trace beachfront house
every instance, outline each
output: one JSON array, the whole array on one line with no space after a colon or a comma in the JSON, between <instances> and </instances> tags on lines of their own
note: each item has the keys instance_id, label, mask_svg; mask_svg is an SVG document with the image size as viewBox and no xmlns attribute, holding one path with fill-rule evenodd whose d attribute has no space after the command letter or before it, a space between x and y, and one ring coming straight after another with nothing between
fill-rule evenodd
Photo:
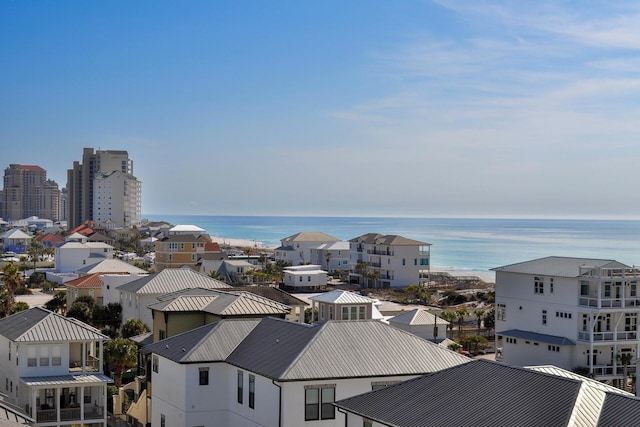
<instances>
[{"instance_id":1,"label":"beachfront house","mask_svg":"<svg viewBox=\"0 0 640 427\"><path fill-rule=\"evenodd\" d=\"M349 240L350 246L350 269L349 278L350 282L359 284L364 287L375 288L406 287L412 285L422 285L428 283L430 271L430 244L396 235L383 235L375 233L368 233Z\"/></svg>"},{"instance_id":2,"label":"beachfront house","mask_svg":"<svg viewBox=\"0 0 640 427\"><path fill-rule=\"evenodd\" d=\"M333 322L311 325L290 322L279 319L222 320L146 346L143 351L151 353L152 365L151 426L186 426L213 425L220 427L255 426L297 427L302 426L345 426L344 413L334 409L333 402L425 374L472 362L466 357L377 321Z\"/></svg>"},{"instance_id":3,"label":"beachfront house","mask_svg":"<svg viewBox=\"0 0 640 427\"><path fill-rule=\"evenodd\" d=\"M110 339L92 327L74 319L62 316L40 307L35 307L0 319L0 348L4 349L0 360L0 382L4 384L3 400L15 408L21 408L27 416L35 420L34 426L69 426L74 425L107 426L107 385L113 381L103 374L103 343Z\"/></svg>"},{"instance_id":4,"label":"beachfront house","mask_svg":"<svg viewBox=\"0 0 640 427\"><path fill-rule=\"evenodd\" d=\"M301 265L311 262L313 258L311 254L311 249L316 249L323 245L339 242L339 239L333 237L321 232L310 232L304 231L287 237L281 240L281 244L274 252L274 257L276 261L282 261L290 263L294 266Z\"/></svg>"},{"instance_id":5,"label":"beachfront house","mask_svg":"<svg viewBox=\"0 0 640 427\"><path fill-rule=\"evenodd\" d=\"M516 365L530 365L551 364L569 370L580 368L600 381L621 382L626 375L631 376L636 374L639 345L638 334L638 317L640 313L640 296L637 288L640 281L640 270L614 260L561 257L552 256L494 268L496 275L496 318L495 323L497 350L497 359Z\"/></svg>"},{"instance_id":6,"label":"beachfront house","mask_svg":"<svg viewBox=\"0 0 640 427\"><path fill-rule=\"evenodd\" d=\"M350 248L349 242L339 241L338 242L324 243L315 248L310 248L310 260L312 263L320 265L322 269L332 273L340 271L348 272L349 268Z\"/></svg>"},{"instance_id":7,"label":"beachfront house","mask_svg":"<svg viewBox=\"0 0 640 427\"><path fill-rule=\"evenodd\" d=\"M580 426L636 426L640 411L640 401L631 394L599 382L553 366L522 368L484 360L478 360L397 384L369 393L336 401L337 412L346 413L346 427L371 427L394 426L398 427L471 425L481 427L508 426L530 427L545 426L565 427Z\"/></svg>"},{"instance_id":8,"label":"beachfront house","mask_svg":"<svg viewBox=\"0 0 640 427\"><path fill-rule=\"evenodd\" d=\"M317 290L327 285L328 273L321 269L319 265L297 265L286 267L283 271L284 277L283 282L286 289L293 290Z\"/></svg>"}]
</instances>

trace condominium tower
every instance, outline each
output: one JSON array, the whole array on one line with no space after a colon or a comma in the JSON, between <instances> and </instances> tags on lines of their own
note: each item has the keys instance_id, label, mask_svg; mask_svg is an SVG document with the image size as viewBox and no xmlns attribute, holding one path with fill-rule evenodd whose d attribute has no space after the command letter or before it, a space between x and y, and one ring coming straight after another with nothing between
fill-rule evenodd
<instances>
[{"instance_id":1,"label":"condominium tower","mask_svg":"<svg viewBox=\"0 0 640 427\"><path fill-rule=\"evenodd\" d=\"M47 180L46 170L39 166L31 165L10 164L5 170L3 181L4 186L0 206L0 217L10 220L18 220L33 216L49 219L53 221L61 220L60 208L60 192L57 183L51 180Z\"/></svg>"},{"instance_id":2,"label":"condominium tower","mask_svg":"<svg viewBox=\"0 0 640 427\"><path fill-rule=\"evenodd\" d=\"M74 161L73 168L67 171L67 192L68 226L73 229L87 220L92 220L105 225L110 224L117 227L126 227L137 224L140 220L141 210L140 183L133 175L133 161L128 158L128 152L123 150L98 150L94 152L94 148L84 148L82 162Z\"/></svg>"}]
</instances>

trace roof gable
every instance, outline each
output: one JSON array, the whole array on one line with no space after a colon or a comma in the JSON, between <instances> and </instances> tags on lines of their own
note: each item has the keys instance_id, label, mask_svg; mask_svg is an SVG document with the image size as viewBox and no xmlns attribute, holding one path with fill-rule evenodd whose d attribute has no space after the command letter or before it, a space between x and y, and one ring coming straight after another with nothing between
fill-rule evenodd
<instances>
[{"instance_id":1,"label":"roof gable","mask_svg":"<svg viewBox=\"0 0 640 427\"><path fill-rule=\"evenodd\" d=\"M615 260L565 257L551 256L533 260L512 264L491 269L492 271L528 274L534 274L551 276L575 278L580 276L580 268L585 267L600 268L604 267L611 268L626 268L630 267Z\"/></svg>"},{"instance_id":2,"label":"roof gable","mask_svg":"<svg viewBox=\"0 0 640 427\"><path fill-rule=\"evenodd\" d=\"M20 312L0 320L0 334L15 342L88 341L97 341L108 340L107 336L100 333L94 328L73 318L68 318L52 312L41 307L35 307L30 309Z\"/></svg>"},{"instance_id":3,"label":"roof gable","mask_svg":"<svg viewBox=\"0 0 640 427\"><path fill-rule=\"evenodd\" d=\"M303 231L287 237L281 240L283 246L285 242L289 243L294 242L307 242L311 243L322 242L338 242L339 239L321 232L315 232Z\"/></svg>"},{"instance_id":4,"label":"roof gable","mask_svg":"<svg viewBox=\"0 0 640 427\"><path fill-rule=\"evenodd\" d=\"M354 292L347 291L343 290L334 290L329 292L319 294L309 298L309 299L313 301L337 304L372 304L376 302L376 300L367 297ZM307 272L300 272L303 273L309 273Z\"/></svg>"},{"instance_id":5,"label":"roof gable","mask_svg":"<svg viewBox=\"0 0 640 427\"><path fill-rule=\"evenodd\" d=\"M561 427L568 426L581 388L581 381L557 377L489 361L477 360L368 393L339 401L337 406L385 424L402 427L456 425L466 425L473 419L473 425L482 427L509 426L536 426ZM461 405L455 405L455 410L442 410L451 407L452 402L465 402Z\"/></svg>"},{"instance_id":6,"label":"roof gable","mask_svg":"<svg viewBox=\"0 0 640 427\"><path fill-rule=\"evenodd\" d=\"M144 347L143 352L154 353L178 363L198 363L224 361L237 346L259 323L261 319L224 319L157 342Z\"/></svg>"},{"instance_id":7,"label":"roof gable","mask_svg":"<svg viewBox=\"0 0 640 427\"><path fill-rule=\"evenodd\" d=\"M414 375L444 369L462 363L467 363L470 359L411 334L391 327L375 320L363 321L329 321L320 325L299 324L270 318L263 320L260 324L229 357L229 363L277 380L286 381L333 378L365 377L399 375Z\"/></svg>"},{"instance_id":8,"label":"roof gable","mask_svg":"<svg viewBox=\"0 0 640 427\"><path fill-rule=\"evenodd\" d=\"M189 288L225 289L232 287L225 283L198 272L188 267L183 268L167 268L157 273L149 275L120 286L117 290L140 294L165 294Z\"/></svg>"}]
</instances>

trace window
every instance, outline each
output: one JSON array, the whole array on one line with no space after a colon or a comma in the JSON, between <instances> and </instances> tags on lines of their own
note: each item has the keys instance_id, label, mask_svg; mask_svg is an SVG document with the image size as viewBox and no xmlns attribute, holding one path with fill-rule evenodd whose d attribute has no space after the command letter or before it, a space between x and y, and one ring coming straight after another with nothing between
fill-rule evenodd
<instances>
[{"instance_id":1,"label":"window","mask_svg":"<svg viewBox=\"0 0 640 427\"><path fill-rule=\"evenodd\" d=\"M545 325L547 324L547 310L542 310L542 324Z\"/></svg>"},{"instance_id":2,"label":"window","mask_svg":"<svg viewBox=\"0 0 640 427\"><path fill-rule=\"evenodd\" d=\"M403 257L402 262L403 267L405 264L406 266L406 261Z\"/></svg>"},{"instance_id":3,"label":"window","mask_svg":"<svg viewBox=\"0 0 640 427\"><path fill-rule=\"evenodd\" d=\"M156 373L160 372L159 371L159 357L154 355L152 358L152 371Z\"/></svg>"},{"instance_id":4,"label":"window","mask_svg":"<svg viewBox=\"0 0 640 427\"><path fill-rule=\"evenodd\" d=\"M544 290L544 282L543 278L539 277L535 276L537 277L534 277L534 293L537 294L543 294Z\"/></svg>"},{"instance_id":5,"label":"window","mask_svg":"<svg viewBox=\"0 0 640 427\"><path fill-rule=\"evenodd\" d=\"M606 297L610 297L611 295L611 285L609 284L605 284L604 295Z\"/></svg>"},{"instance_id":6,"label":"window","mask_svg":"<svg viewBox=\"0 0 640 427\"><path fill-rule=\"evenodd\" d=\"M498 320L502 320L502 321L506 320L506 304L497 304L496 315L496 319Z\"/></svg>"},{"instance_id":7,"label":"window","mask_svg":"<svg viewBox=\"0 0 640 427\"><path fill-rule=\"evenodd\" d=\"M159 332L159 340L162 340L166 338L166 331L162 329L159 329L158 334Z\"/></svg>"},{"instance_id":8,"label":"window","mask_svg":"<svg viewBox=\"0 0 640 427\"><path fill-rule=\"evenodd\" d=\"M9 347L8 358L10 362L11 359L11 342L9 342Z\"/></svg>"},{"instance_id":9,"label":"window","mask_svg":"<svg viewBox=\"0 0 640 427\"><path fill-rule=\"evenodd\" d=\"M333 305L329 305L329 320L333 320L334 318L334 307Z\"/></svg>"},{"instance_id":10,"label":"window","mask_svg":"<svg viewBox=\"0 0 640 427\"><path fill-rule=\"evenodd\" d=\"M208 385L209 383L209 368L204 367L206 368L199 368L199 385Z\"/></svg>"},{"instance_id":11,"label":"window","mask_svg":"<svg viewBox=\"0 0 640 427\"><path fill-rule=\"evenodd\" d=\"M254 409L255 407L255 376L250 374L249 377L249 408Z\"/></svg>"},{"instance_id":12,"label":"window","mask_svg":"<svg viewBox=\"0 0 640 427\"><path fill-rule=\"evenodd\" d=\"M428 258L421 258L420 261L420 265L424 266L428 266L429 265Z\"/></svg>"},{"instance_id":13,"label":"window","mask_svg":"<svg viewBox=\"0 0 640 427\"><path fill-rule=\"evenodd\" d=\"M385 388L391 385L399 383L401 381L376 381L371 383L371 390L373 391Z\"/></svg>"},{"instance_id":14,"label":"window","mask_svg":"<svg viewBox=\"0 0 640 427\"><path fill-rule=\"evenodd\" d=\"M237 375L237 402L241 404L243 403L243 372L238 370Z\"/></svg>"},{"instance_id":15,"label":"window","mask_svg":"<svg viewBox=\"0 0 640 427\"><path fill-rule=\"evenodd\" d=\"M31 367L36 366L37 366L37 348L34 346L29 346L27 349L27 366Z\"/></svg>"},{"instance_id":16,"label":"window","mask_svg":"<svg viewBox=\"0 0 640 427\"><path fill-rule=\"evenodd\" d=\"M49 354L48 347L44 346L40 346L40 355L39 362L40 366L49 366Z\"/></svg>"},{"instance_id":17,"label":"window","mask_svg":"<svg viewBox=\"0 0 640 427\"><path fill-rule=\"evenodd\" d=\"M630 286L630 296L632 297L636 297L637 295L637 287L636 283L631 283Z\"/></svg>"},{"instance_id":18,"label":"window","mask_svg":"<svg viewBox=\"0 0 640 427\"><path fill-rule=\"evenodd\" d=\"M549 286L550 284L549 289L551 294L552 293L554 292L554 280L555 279L551 278L549 280Z\"/></svg>"},{"instance_id":19,"label":"window","mask_svg":"<svg viewBox=\"0 0 640 427\"><path fill-rule=\"evenodd\" d=\"M588 282L582 280L580 290L580 295L583 296L589 296L589 286Z\"/></svg>"},{"instance_id":20,"label":"window","mask_svg":"<svg viewBox=\"0 0 640 427\"><path fill-rule=\"evenodd\" d=\"M325 304L323 303L321 304L320 305L320 320L324 320L325 318Z\"/></svg>"},{"instance_id":21,"label":"window","mask_svg":"<svg viewBox=\"0 0 640 427\"><path fill-rule=\"evenodd\" d=\"M367 419L363 419L363 427L373 427L373 422L371 420Z\"/></svg>"},{"instance_id":22,"label":"window","mask_svg":"<svg viewBox=\"0 0 640 427\"><path fill-rule=\"evenodd\" d=\"M335 419L335 410L332 404L335 400L335 385L331 384L330 385L314 386L305 386L305 421L325 419Z\"/></svg>"},{"instance_id":23,"label":"window","mask_svg":"<svg viewBox=\"0 0 640 427\"><path fill-rule=\"evenodd\" d=\"M160 419L160 423L161 427L166 427L166 419L164 414L161 414Z\"/></svg>"}]
</instances>

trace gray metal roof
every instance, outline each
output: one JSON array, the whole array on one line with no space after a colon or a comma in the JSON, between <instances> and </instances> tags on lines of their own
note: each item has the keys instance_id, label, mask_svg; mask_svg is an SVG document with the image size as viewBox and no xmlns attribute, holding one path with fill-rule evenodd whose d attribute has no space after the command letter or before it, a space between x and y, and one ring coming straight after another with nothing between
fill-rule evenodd
<instances>
[{"instance_id":1,"label":"gray metal roof","mask_svg":"<svg viewBox=\"0 0 640 427\"><path fill-rule=\"evenodd\" d=\"M16 409L8 406L4 403L0 402L0 427L22 427L25 425L30 425L35 421Z\"/></svg>"},{"instance_id":2,"label":"gray metal roof","mask_svg":"<svg viewBox=\"0 0 640 427\"><path fill-rule=\"evenodd\" d=\"M224 361L235 348L259 323L261 319L224 319L151 344L141 350L146 353L154 353L178 363L199 363Z\"/></svg>"},{"instance_id":3,"label":"gray metal roof","mask_svg":"<svg viewBox=\"0 0 640 427\"><path fill-rule=\"evenodd\" d=\"M101 333L96 329L73 318L69 318L65 317L41 307L33 307L0 320L0 334L15 342L49 342L72 341L101 341L108 340L109 337Z\"/></svg>"},{"instance_id":4,"label":"gray metal roof","mask_svg":"<svg viewBox=\"0 0 640 427\"><path fill-rule=\"evenodd\" d=\"M637 427L640 422L640 399L633 397L628 397L612 393L607 393L605 399L598 421L597 427Z\"/></svg>"},{"instance_id":5,"label":"gray metal roof","mask_svg":"<svg viewBox=\"0 0 640 427\"><path fill-rule=\"evenodd\" d=\"M100 385L106 383L114 383L113 379L105 375L93 373L93 374L62 375L52 376L28 377L22 377L21 381L28 386L54 386L63 385L74 386L75 384L88 385Z\"/></svg>"},{"instance_id":6,"label":"gray metal roof","mask_svg":"<svg viewBox=\"0 0 640 427\"><path fill-rule=\"evenodd\" d=\"M282 289L270 286L247 286L243 287L235 287L228 292L249 292L289 306L308 306L306 302L283 290Z\"/></svg>"},{"instance_id":7,"label":"gray metal roof","mask_svg":"<svg viewBox=\"0 0 640 427\"><path fill-rule=\"evenodd\" d=\"M544 275L549 276L575 278L580 276L580 267L593 267L626 268L630 267L615 260L580 258L550 256L548 257L522 262L504 266L493 268L492 271L501 272L507 272Z\"/></svg>"},{"instance_id":8,"label":"gray metal roof","mask_svg":"<svg viewBox=\"0 0 640 427\"><path fill-rule=\"evenodd\" d=\"M147 271L123 261L119 259L112 258L110 259L105 259L95 264L89 265L75 271L75 272L88 274L99 273L121 273L142 274L146 274Z\"/></svg>"},{"instance_id":9,"label":"gray metal roof","mask_svg":"<svg viewBox=\"0 0 640 427\"><path fill-rule=\"evenodd\" d=\"M312 242L310 243L319 242L317 243L324 242L322 243L331 242L336 242L340 240L322 232L311 232L303 231L287 237L281 240L282 243L297 242Z\"/></svg>"},{"instance_id":10,"label":"gray metal roof","mask_svg":"<svg viewBox=\"0 0 640 427\"><path fill-rule=\"evenodd\" d=\"M220 289L231 288L231 286L225 283L198 272L190 268L187 267L183 268L167 268L157 273L146 276L120 286L118 290L122 292L128 292L140 294L165 294L189 288L197 288Z\"/></svg>"},{"instance_id":11,"label":"gray metal roof","mask_svg":"<svg viewBox=\"0 0 640 427\"><path fill-rule=\"evenodd\" d=\"M222 316L257 315L279 315L288 314L292 308L283 304L264 297L246 292L227 292L217 289L208 289L196 288L182 290L159 297L159 302L149 305L149 309L165 312L187 312L199 311Z\"/></svg>"},{"instance_id":12,"label":"gray metal roof","mask_svg":"<svg viewBox=\"0 0 640 427\"><path fill-rule=\"evenodd\" d=\"M449 322L422 309L417 308L412 310L404 312L391 318L388 320L390 324L397 323L397 324L416 325L432 325L435 323L439 325L448 325Z\"/></svg>"},{"instance_id":13,"label":"gray metal roof","mask_svg":"<svg viewBox=\"0 0 640 427\"><path fill-rule=\"evenodd\" d=\"M318 294L309 298L309 300L320 302L330 303L337 304L372 304L376 302L376 300L370 298L359 294L354 292L343 290L334 290L332 291Z\"/></svg>"},{"instance_id":14,"label":"gray metal roof","mask_svg":"<svg viewBox=\"0 0 640 427\"><path fill-rule=\"evenodd\" d=\"M478 427L525 427L529 426L562 427L569 426L574 406L581 387L581 381L558 377L485 360L478 360L407 381L376 391L338 401L336 406L384 424L402 427L418 427L472 425Z\"/></svg>"},{"instance_id":15,"label":"gray metal roof","mask_svg":"<svg viewBox=\"0 0 640 427\"><path fill-rule=\"evenodd\" d=\"M411 334L375 320L355 321L331 321L314 326L270 318L262 321L228 358L229 363L280 381L401 375L415 375L444 369L463 363L467 363L470 359Z\"/></svg>"},{"instance_id":16,"label":"gray metal roof","mask_svg":"<svg viewBox=\"0 0 640 427\"><path fill-rule=\"evenodd\" d=\"M499 335L501 335L528 340L546 343L557 345L575 345L575 342L565 337L560 336L556 336L544 334L521 330L513 329L496 333Z\"/></svg>"},{"instance_id":17,"label":"gray metal roof","mask_svg":"<svg viewBox=\"0 0 640 427\"><path fill-rule=\"evenodd\" d=\"M377 233L368 233L349 240L349 242L361 242L367 244L379 245L396 246L431 246L431 244L411 239L406 238L398 235L384 235Z\"/></svg>"}]
</instances>

